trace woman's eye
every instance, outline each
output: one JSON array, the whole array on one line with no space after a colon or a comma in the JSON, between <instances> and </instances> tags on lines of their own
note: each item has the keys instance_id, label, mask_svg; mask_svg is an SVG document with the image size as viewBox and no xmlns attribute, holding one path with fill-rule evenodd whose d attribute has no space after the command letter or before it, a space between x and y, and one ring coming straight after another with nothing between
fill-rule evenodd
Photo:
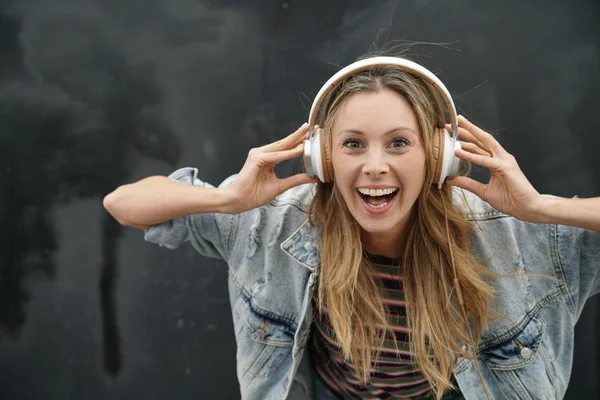
<instances>
[{"instance_id":1,"label":"woman's eye","mask_svg":"<svg viewBox=\"0 0 600 400\"><path fill-rule=\"evenodd\" d=\"M357 140L352 139L348 139L343 142L343 146L348 148L355 149L360 148L361 145L359 141Z\"/></svg>"},{"instance_id":2,"label":"woman's eye","mask_svg":"<svg viewBox=\"0 0 600 400\"><path fill-rule=\"evenodd\" d=\"M406 139L402 138L397 138L393 140L392 139L391 146L392 148L396 148L399 149L404 148L407 144L408 146L408 142Z\"/></svg>"}]
</instances>

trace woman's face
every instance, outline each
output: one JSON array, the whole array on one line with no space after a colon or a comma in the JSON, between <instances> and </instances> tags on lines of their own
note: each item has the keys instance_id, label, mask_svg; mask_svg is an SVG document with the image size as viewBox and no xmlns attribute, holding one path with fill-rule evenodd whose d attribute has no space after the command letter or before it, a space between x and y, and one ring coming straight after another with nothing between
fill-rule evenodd
<instances>
[{"instance_id":1,"label":"woman's face","mask_svg":"<svg viewBox=\"0 0 600 400\"><path fill-rule=\"evenodd\" d=\"M425 180L425 163L426 155L416 117L409 103L404 97L389 89L383 89L377 92L358 92L348 97L340 107L332 131L332 158L336 188L344 199L351 213L363 230L363 240L396 243L401 238Z\"/></svg>"}]
</instances>

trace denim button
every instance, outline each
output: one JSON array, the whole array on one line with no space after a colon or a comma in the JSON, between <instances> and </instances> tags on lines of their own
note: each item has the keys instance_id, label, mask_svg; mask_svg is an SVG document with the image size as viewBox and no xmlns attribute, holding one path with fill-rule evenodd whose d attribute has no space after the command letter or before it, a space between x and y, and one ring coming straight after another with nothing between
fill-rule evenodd
<instances>
[{"instance_id":1,"label":"denim button","mask_svg":"<svg viewBox=\"0 0 600 400\"><path fill-rule=\"evenodd\" d=\"M532 356L532 351L527 347L523 347L520 351L520 353L521 357L525 360L529 360Z\"/></svg>"},{"instance_id":2,"label":"denim button","mask_svg":"<svg viewBox=\"0 0 600 400\"><path fill-rule=\"evenodd\" d=\"M264 329L260 328L258 328L255 332L255 333L259 339L264 340L266 336L266 331Z\"/></svg>"}]
</instances>

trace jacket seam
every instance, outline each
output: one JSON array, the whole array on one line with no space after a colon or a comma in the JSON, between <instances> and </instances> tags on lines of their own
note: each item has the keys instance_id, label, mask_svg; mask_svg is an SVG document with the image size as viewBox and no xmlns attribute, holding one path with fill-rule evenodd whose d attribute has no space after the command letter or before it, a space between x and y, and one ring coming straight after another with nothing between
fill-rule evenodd
<instances>
[{"instance_id":1,"label":"jacket seam","mask_svg":"<svg viewBox=\"0 0 600 400\"><path fill-rule=\"evenodd\" d=\"M513 218L511 216L497 212L493 211L489 211L489 212L474 214L468 214L464 217L470 221L483 221L496 219Z\"/></svg>"},{"instance_id":2,"label":"jacket seam","mask_svg":"<svg viewBox=\"0 0 600 400\"><path fill-rule=\"evenodd\" d=\"M253 302L251 297L246 298L251 304L253 309L260 315L266 318L273 319L274 321L288 325L294 332L298 329L298 325L294 317L292 316L281 315L277 313L270 311L258 306L255 302Z\"/></svg>"},{"instance_id":3,"label":"jacket seam","mask_svg":"<svg viewBox=\"0 0 600 400\"><path fill-rule=\"evenodd\" d=\"M549 226L550 245L552 250L551 252L551 256L554 266L555 275L558 277L560 282L558 286L560 289L568 295L568 307L573 317L576 313L576 306L572 296L571 291L566 282L561 254L560 253L558 227L555 223Z\"/></svg>"},{"instance_id":4,"label":"jacket seam","mask_svg":"<svg viewBox=\"0 0 600 400\"><path fill-rule=\"evenodd\" d=\"M305 213L309 212L306 206L305 203L299 201L289 200L283 201L275 199L274 198L269 204L274 207L279 207L292 206Z\"/></svg>"},{"instance_id":5,"label":"jacket seam","mask_svg":"<svg viewBox=\"0 0 600 400\"><path fill-rule=\"evenodd\" d=\"M227 241L225 244L227 251L227 255L226 253L227 258L226 261L229 268L229 260L231 256L231 254L233 250L233 243L235 243L235 239L234 239L237 234L237 232L239 224L239 214L236 215L232 217L233 221L230 228L229 235L227 235Z\"/></svg>"},{"instance_id":6,"label":"jacket seam","mask_svg":"<svg viewBox=\"0 0 600 400\"><path fill-rule=\"evenodd\" d=\"M510 372L512 376L513 388L522 396L524 396L520 398L523 400L533 400L533 399L531 395L519 377L515 372L514 369L511 369Z\"/></svg>"},{"instance_id":7,"label":"jacket seam","mask_svg":"<svg viewBox=\"0 0 600 400\"><path fill-rule=\"evenodd\" d=\"M541 343L538 350L539 355L543 359L547 376L553 386L555 393L559 393L560 389L559 384L556 379L556 373L550 356L545 348L544 343Z\"/></svg>"}]
</instances>

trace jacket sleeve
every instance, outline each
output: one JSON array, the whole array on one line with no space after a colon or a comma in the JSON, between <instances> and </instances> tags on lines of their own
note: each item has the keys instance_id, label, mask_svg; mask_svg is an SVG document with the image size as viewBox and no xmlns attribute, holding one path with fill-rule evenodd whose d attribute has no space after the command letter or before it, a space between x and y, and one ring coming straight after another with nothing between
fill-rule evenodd
<instances>
[{"instance_id":1,"label":"jacket sleeve","mask_svg":"<svg viewBox=\"0 0 600 400\"><path fill-rule=\"evenodd\" d=\"M562 225L555 225L555 242L557 250L557 260L563 272L574 304L576 316L578 318L588 298L600 292L600 232Z\"/></svg>"},{"instance_id":2,"label":"jacket sleeve","mask_svg":"<svg viewBox=\"0 0 600 400\"><path fill-rule=\"evenodd\" d=\"M231 214L206 213L185 216L156 225L145 231L144 240L172 249L177 249L183 242L190 242L197 251L203 255L228 261L233 240L237 225L238 215ZM179 183L203 187L214 187L209 184L200 180L197 176L198 172L196 168L182 168L169 175L169 179ZM233 181L234 175L224 181L219 187L226 186Z\"/></svg>"}]
</instances>

